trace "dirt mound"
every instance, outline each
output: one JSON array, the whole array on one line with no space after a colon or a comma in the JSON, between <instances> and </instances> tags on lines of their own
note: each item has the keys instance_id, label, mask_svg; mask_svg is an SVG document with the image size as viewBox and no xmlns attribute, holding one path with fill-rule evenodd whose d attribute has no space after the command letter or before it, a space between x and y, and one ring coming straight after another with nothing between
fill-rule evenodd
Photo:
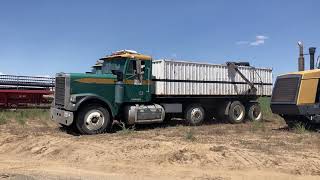
<instances>
[{"instance_id":1,"label":"dirt mound","mask_svg":"<svg viewBox=\"0 0 320 180\"><path fill-rule=\"evenodd\" d=\"M202 163L209 163L207 157L204 155L200 155L194 151L190 150L186 149L188 148L185 148L181 149L172 153L171 152L169 156L168 154L168 160L170 163L187 164L198 164L198 165Z\"/></svg>"},{"instance_id":2,"label":"dirt mound","mask_svg":"<svg viewBox=\"0 0 320 180\"><path fill-rule=\"evenodd\" d=\"M138 129L133 132L106 134L91 136L74 136L62 131L57 125L49 123L39 123L30 120L26 125L10 124L0 126L0 174L21 174L36 179L107 179L212 179L216 180L233 179L255 179L265 177L272 179L318 179L320 174L320 134L313 132L302 134L281 130L282 124L266 123L263 129L250 130L251 124L232 125L228 124L210 124L192 128L180 125L165 127L157 127Z\"/></svg>"}]
</instances>

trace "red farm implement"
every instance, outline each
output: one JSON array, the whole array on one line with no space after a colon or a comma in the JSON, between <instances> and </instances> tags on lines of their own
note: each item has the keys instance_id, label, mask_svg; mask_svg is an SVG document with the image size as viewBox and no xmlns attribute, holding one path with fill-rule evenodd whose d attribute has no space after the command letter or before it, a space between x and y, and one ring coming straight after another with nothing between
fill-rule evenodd
<instances>
[{"instance_id":1,"label":"red farm implement","mask_svg":"<svg viewBox=\"0 0 320 180\"><path fill-rule=\"evenodd\" d=\"M54 78L46 77L21 76L10 75L0 75L0 108L27 108L31 107L46 108L50 107L50 103L52 102L53 96Z\"/></svg>"}]
</instances>

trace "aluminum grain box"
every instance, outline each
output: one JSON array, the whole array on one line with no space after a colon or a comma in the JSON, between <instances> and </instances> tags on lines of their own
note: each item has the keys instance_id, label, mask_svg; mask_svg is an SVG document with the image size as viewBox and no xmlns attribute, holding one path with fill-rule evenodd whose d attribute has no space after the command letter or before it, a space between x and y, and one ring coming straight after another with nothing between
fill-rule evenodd
<instances>
[{"instance_id":1,"label":"aluminum grain box","mask_svg":"<svg viewBox=\"0 0 320 180\"><path fill-rule=\"evenodd\" d=\"M155 60L153 63L152 75L154 76L155 88L155 94L158 95L217 95L225 96L232 95L248 95L248 91L250 87L234 69L230 68L226 65L209 64L181 61ZM245 66L239 66L238 68L244 75L248 79L252 82L257 89L256 95L261 96L271 96L272 90L272 69L262 68L257 68Z\"/></svg>"}]
</instances>

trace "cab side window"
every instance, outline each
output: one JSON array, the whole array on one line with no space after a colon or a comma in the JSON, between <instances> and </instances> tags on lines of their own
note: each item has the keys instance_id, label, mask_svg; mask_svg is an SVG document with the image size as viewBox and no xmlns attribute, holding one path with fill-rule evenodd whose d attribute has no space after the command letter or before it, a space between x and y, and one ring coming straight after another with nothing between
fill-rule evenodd
<instances>
[{"instance_id":1,"label":"cab side window","mask_svg":"<svg viewBox=\"0 0 320 180\"><path fill-rule=\"evenodd\" d=\"M143 75L145 72L145 61L141 61L141 74Z\"/></svg>"},{"instance_id":2,"label":"cab side window","mask_svg":"<svg viewBox=\"0 0 320 180\"><path fill-rule=\"evenodd\" d=\"M129 63L127 71L127 74L132 74L132 75L136 73L137 72L136 69L137 71L136 66L136 61L132 60L129 62Z\"/></svg>"},{"instance_id":3,"label":"cab side window","mask_svg":"<svg viewBox=\"0 0 320 180\"><path fill-rule=\"evenodd\" d=\"M127 66L127 72L126 70L127 78L129 79L133 79L135 85L141 85L143 81L145 74L145 65L146 65L145 61L137 60L130 60Z\"/></svg>"}]
</instances>

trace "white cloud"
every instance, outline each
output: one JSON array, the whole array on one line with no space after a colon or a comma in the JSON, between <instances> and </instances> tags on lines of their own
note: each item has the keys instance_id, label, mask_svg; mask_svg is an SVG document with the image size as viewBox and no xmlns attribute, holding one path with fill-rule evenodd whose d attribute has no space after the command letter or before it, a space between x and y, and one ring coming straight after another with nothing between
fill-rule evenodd
<instances>
[{"instance_id":1,"label":"white cloud","mask_svg":"<svg viewBox=\"0 0 320 180\"><path fill-rule=\"evenodd\" d=\"M258 46L264 44L266 39L268 39L268 37L267 36L259 35L257 37L256 35L256 40L255 41L250 43L251 46Z\"/></svg>"},{"instance_id":2,"label":"white cloud","mask_svg":"<svg viewBox=\"0 0 320 180\"><path fill-rule=\"evenodd\" d=\"M0 75L3 75L5 73L0 72Z\"/></svg>"},{"instance_id":3,"label":"white cloud","mask_svg":"<svg viewBox=\"0 0 320 180\"><path fill-rule=\"evenodd\" d=\"M264 44L267 39L269 39L269 37L262 35L257 35L255 41L239 41L235 43L238 45L245 45L254 46L258 46Z\"/></svg>"},{"instance_id":4,"label":"white cloud","mask_svg":"<svg viewBox=\"0 0 320 180\"><path fill-rule=\"evenodd\" d=\"M246 45L250 43L249 41L239 41L235 43L238 45Z\"/></svg>"}]
</instances>

